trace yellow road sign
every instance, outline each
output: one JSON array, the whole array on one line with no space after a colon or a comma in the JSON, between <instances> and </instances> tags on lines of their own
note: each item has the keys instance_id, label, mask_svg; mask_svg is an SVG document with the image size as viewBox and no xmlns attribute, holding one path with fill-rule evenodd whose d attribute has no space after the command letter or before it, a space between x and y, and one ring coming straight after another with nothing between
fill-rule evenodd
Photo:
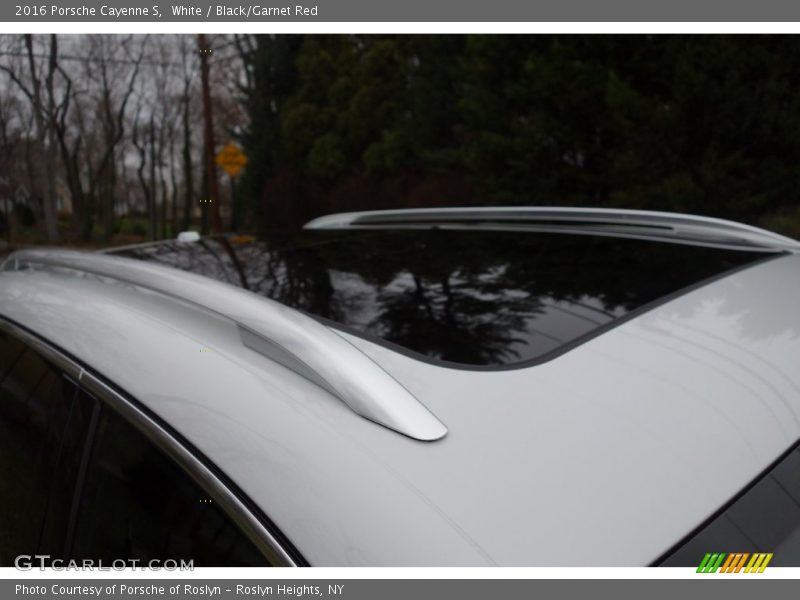
<instances>
[{"instance_id":1,"label":"yellow road sign","mask_svg":"<svg viewBox=\"0 0 800 600\"><path fill-rule=\"evenodd\" d=\"M247 156L233 143L228 143L215 157L216 164L223 168L230 177L236 177L243 167L247 164L248 160Z\"/></svg>"}]
</instances>

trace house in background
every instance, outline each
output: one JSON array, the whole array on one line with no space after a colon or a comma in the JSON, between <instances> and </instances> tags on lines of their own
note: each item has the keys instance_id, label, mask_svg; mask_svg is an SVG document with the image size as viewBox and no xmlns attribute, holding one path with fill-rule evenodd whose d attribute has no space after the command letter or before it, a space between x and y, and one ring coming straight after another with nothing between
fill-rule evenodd
<instances>
[{"instance_id":1,"label":"house in background","mask_svg":"<svg viewBox=\"0 0 800 600\"><path fill-rule=\"evenodd\" d=\"M24 183L15 184L6 177L0 176L0 212L7 214L12 211L15 205L34 214L39 214L38 207L34 206L34 201L29 189ZM69 188L61 178L56 179L56 207L59 217L70 217L73 211L72 198Z\"/></svg>"},{"instance_id":2,"label":"house in background","mask_svg":"<svg viewBox=\"0 0 800 600\"><path fill-rule=\"evenodd\" d=\"M65 181L59 177L56 178L56 209L59 216L61 218L71 217L73 212L72 196L69 188Z\"/></svg>"},{"instance_id":3,"label":"house in background","mask_svg":"<svg viewBox=\"0 0 800 600\"><path fill-rule=\"evenodd\" d=\"M0 176L0 212L6 215L12 211L14 206L18 201L29 202L27 190L24 186L18 186L17 190L6 177Z\"/></svg>"}]
</instances>

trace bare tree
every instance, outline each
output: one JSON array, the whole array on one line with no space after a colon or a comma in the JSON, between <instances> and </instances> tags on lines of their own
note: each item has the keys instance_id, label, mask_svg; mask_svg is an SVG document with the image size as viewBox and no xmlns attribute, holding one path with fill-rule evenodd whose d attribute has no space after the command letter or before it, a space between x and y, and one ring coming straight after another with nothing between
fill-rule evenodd
<instances>
[{"instance_id":1,"label":"bare tree","mask_svg":"<svg viewBox=\"0 0 800 600\"><path fill-rule=\"evenodd\" d=\"M154 226L155 214L155 202L154 198L155 192L153 189L152 180L148 181L146 174L147 167L150 160L148 151L149 137L149 131L143 128L140 122L141 104L137 109L132 132L132 143L138 154L137 177L143 193L149 224L148 235L151 240L155 238L155 230Z\"/></svg>"},{"instance_id":2,"label":"bare tree","mask_svg":"<svg viewBox=\"0 0 800 600\"><path fill-rule=\"evenodd\" d=\"M133 36L127 36L121 40L107 36L88 36L79 40L72 51L82 55L78 71L71 74L60 65L56 67L64 83L64 100L55 114L53 130L58 143L67 185L72 196L74 229L85 240L90 239L96 218L101 219L107 240L113 232L118 171L124 155L121 143L125 136L127 107L136 85L144 55L145 39L140 39L138 48ZM80 80L80 87L74 84Z\"/></svg>"},{"instance_id":3,"label":"bare tree","mask_svg":"<svg viewBox=\"0 0 800 600\"><path fill-rule=\"evenodd\" d=\"M171 61L158 64L154 70L155 104L152 109L156 120L158 134L154 147L160 192L160 221L162 237L168 237L170 205L176 213L175 203L177 191L176 184L177 178L174 156L175 137L177 133L177 125L181 111L181 93L175 83L179 77L182 64ZM178 49L174 38L160 37L154 45L154 49L160 57L174 55Z\"/></svg>"},{"instance_id":4,"label":"bare tree","mask_svg":"<svg viewBox=\"0 0 800 600\"><path fill-rule=\"evenodd\" d=\"M0 64L0 70L4 71L30 101L35 129L35 138L40 161L38 166L39 180L44 183L44 189L41 196L40 203L46 234L49 241L53 242L59 239L57 216L56 181L55 159L56 143L54 123L58 118L58 111L62 109L65 100L56 101L55 76L58 70L58 37L54 34L50 35L45 65L41 65L38 54L35 50L33 34L25 34L23 38L27 63L27 74L7 65Z\"/></svg>"},{"instance_id":5,"label":"bare tree","mask_svg":"<svg viewBox=\"0 0 800 600\"><path fill-rule=\"evenodd\" d=\"M198 50L200 55L204 126L204 161L206 172L206 187L208 191L211 227L212 232L219 233L223 230L220 211L220 201L221 201L214 157L215 147L213 109L209 82L210 76L209 58L210 48L204 34L198 34Z\"/></svg>"},{"instance_id":6,"label":"bare tree","mask_svg":"<svg viewBox=\"0 0 800 600\"><path fill-rule=\"evenodd\" d=\"M182 153L184 184L184 197L183 216L181 224L181 229L185 230L189 228L195 196L194 187L192 147L192 128L191 121L192 95L191 91L194 83L196 60L193 61L195 49L186 37L182 37L180 42L182 86L180 101L181 111L181 120L183 136L182 143Z\"/></svg>"},{"instance_id":7,"label":"bare tree","mask_svg":"<svg viewBox=\"0 0 800 600\"><path fill-rule=\"evenodd\" d=\"M115 41L102 36L92 36L90 56L95 60L86 63L99 81L98 114L102 128L101 145L94 161L89 160L91 172L87 197L89 204L84 211L84 220L82 234L85 240L91 235L94 213L92 204L97 202L107 238L112 233L114 218L114 198L116 179L115 154L125 132L125 117L127 105L133 93L135 85L145 53L147 38L140 39L137 50L132 49L134 36L127 36L116 46ZM130 69L119 81L119 61L115 59L117 48L121 48ZM115 95L115 86L122 83L122 92ZM112 71L118 75L112 75Z\"/></svg>"},{"instance_id":8,"label":"bare tree","mask_svg":"<svg viewBox=\"0 0 800 600\"><path fill-rule=\"evenodd\" d=\"M8 248L12 246L14 223L13 198L15 190L19 188L21 177L26 170L18 167L23 157L27 156L26 147L32 128L32 121L23 111L19 99L4 86L0 91L0 138L0 203L0 207L4 214L6 241Z\"/></svg>"},{"instance_id":9,"label":"bare tree","mask_svg":"<svg viewBox=\"0 0 800 600\"><path fill-rule=\"evenodd\" d=\"M237 85L246 85L248 74L240 71L232 38L221 36L210 38L223 52L214 51L214 62L227 68L205 69L205 86L201 85L202 62L195 36L41 36L0 36L0 150L3 154L0 167L13 172L32 192L36 213L50 240L58 239L57 202L63 181L72 199L72 228L83 240L89 240L98 222L109 239L122 214L133 214L145 206L150 224L149 236L166 236L190 225L197 201L198 171L204 163L214 185L213 140L234 136L246 117L237 102ZM220 192L213 192L212 217L220 210ZM22 168L13 168L6 157L12 155ZM241 37L238 44L251 44L252 40ZM13 83L3 89L4 75ZM202 144L203 131L211 144Z\"/></svg>"}]
</instances>

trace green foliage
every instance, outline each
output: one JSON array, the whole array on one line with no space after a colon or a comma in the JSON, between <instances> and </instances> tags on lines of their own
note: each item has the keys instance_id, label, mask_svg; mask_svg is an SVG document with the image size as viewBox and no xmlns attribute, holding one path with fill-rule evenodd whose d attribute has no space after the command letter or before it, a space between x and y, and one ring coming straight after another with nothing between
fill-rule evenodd
<instances>
[{"instance_id":1,"label":"green foliage","mask_svg":"<svg viewBox=\"0 0 800 600\"><path fill-rule=\"evenodd\" d=\"M310 150L307 161L309 173L313 177L324 180L333 180L342 173L343 173L346 167L346 158L343 147L343 141L338 135L331 133L327 133L317 138Z\"/></svg>"},{"instance_id":2,"label":"green foliage","mask_svg":"<svg viewBox=\"0 0 800 600\"><path fill-rule=\"evenodd\" d=\"M800 183L800 43L796 36L599 36L556 35L310 36L260 36L251 63L256 83L244 100L252 122L243 142L251 160L242 189L266 225L295 226L323 212L427 204L549 204L618 206L692 212L756 222L770 214L783 214L798 204L793 194Z\"/></svg>"},{"instance_id":3,"label":"green foliage","mask_svg":"<svg viewBox=\"0 0 800 600\"><path fill-rule=\"evenodd\" d=\"M120 217L116 222L114 233L133 236L141 236L143 237L147 235L147 220L145 217L131 216Z\"/></svg>"}]
</instances>

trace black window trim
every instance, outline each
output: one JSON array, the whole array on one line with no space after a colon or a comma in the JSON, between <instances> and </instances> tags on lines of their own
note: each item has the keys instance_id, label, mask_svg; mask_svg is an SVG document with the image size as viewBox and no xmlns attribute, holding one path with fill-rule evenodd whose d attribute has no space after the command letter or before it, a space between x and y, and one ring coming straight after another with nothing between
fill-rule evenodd
<instances>
[{"instance_id":1,"label":"black window trim","mask_svg":"<svg viewBox=\"0 0 800 600\"><path fill-rule=\"evenodd\" d=\"M299 552L259 508L207 458L193 445L138 402L76 361L71 357L24 327L0 315L0 330L20 340L53 364L99 402L111 409L158 447L199 485L267 559L273 566L284 567L307 566L308 564ZM84 482L79 480L75 486L82 488Z\"/></svg>"},{"instance_id":2,"label":"black window trim","mask_svg":"<svg viewBox=\"0 0 800 600\"><path fill-rule=\"evenodd\" d=\"M431 357L375 335L312 313L286 305L318 321L329 328L340 331L420 362L444 368L462 371L491 372L522 370L549 362L597 337L602 335L634 319L706 286L749 269L758 267L771 261L793 255L786 251L758 250L765 255L754 260L728 269L683 287L642 305L591 330L559 346L532 358L506 364L480 365L450 361Z\"/></svg>"}]
</instances>

